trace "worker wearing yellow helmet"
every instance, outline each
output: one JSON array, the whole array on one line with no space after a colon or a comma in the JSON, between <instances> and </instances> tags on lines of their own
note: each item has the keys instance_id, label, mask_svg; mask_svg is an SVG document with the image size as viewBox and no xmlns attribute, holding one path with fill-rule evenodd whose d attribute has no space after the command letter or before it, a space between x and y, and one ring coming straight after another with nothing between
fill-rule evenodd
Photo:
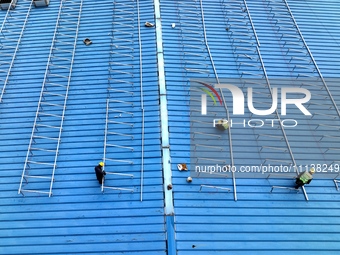
<instances>
[{"instance_id":1,"label":"worker wearing yellow helmet","mask_svg":"<svg viewBox=\"0 0 340 255\"><path fill-rule=\"evenodd\" d=\"M297 189L305 185L305 184L309 184L312 181L313 177L314 172L315 174L315 170L316 169L312 168L308 171L305 171L301 173L296 177L295 188L296 189Z\"/></svg>"},{"instance_id":2,"label":"worker wearing yellow helmet","mask_svg":"<svg viewBox=\"0 0 340 255\"><path fill-rule=\"evenodd\" d=\"M99 162L99 164L95 167L95 171L97 179L100 185L101 184L102 184L104 177L106 174L106 173L103 169L104 164L103 162Z\"/></svg>"}]
</instances>

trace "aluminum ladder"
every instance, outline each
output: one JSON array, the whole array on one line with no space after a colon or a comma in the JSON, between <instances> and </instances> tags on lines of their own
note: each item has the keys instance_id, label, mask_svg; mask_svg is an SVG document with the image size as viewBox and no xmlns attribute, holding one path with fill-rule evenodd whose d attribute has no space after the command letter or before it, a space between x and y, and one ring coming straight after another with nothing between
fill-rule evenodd
<instances>
[{"instance_id":1,"label":"aluminum ladder","mask_svg":"<svg viewBox=\"0 0 340 255\"><path fill-rule=\"evenodd\" d=\"M75 0L69 1L63 0L60 5L54 33L44 77L37 109L31 135L19 188L18 193L24 195L24 193L32 193L47 194L50 198L52 195L52 190L57 163L66 108L73 67L81 15L82 12L83 0Z\"/></svg>"},{"instance_id":2,"label":"aluminum ladder","mask_svg":"<svg viewBox=\"0 0 340 255\"><path fill-rule=\"evenodd\" d=\"M134 95L135 91L134 80L134 54L135 2L132 0L126 1L122 0L118 0L113 3L113 18L111 36L108 84L106 106L106 113L103 160L104 164L103 169L107 174L102 183L101 189L103 193L107 189L134 192L133 188L118 187L115 182L121 180L108 177L110 176L134 178L134 175L129 173L135 164L133 154L135 150L134 137L136 132L134 115L135 109ZM104 170L109 168L110 171Z\"/></svg>"},{"instance_id":3,"label":"aluminum ladder","mask_svg":"<svg viewBox=\"0 0 340 255\"><path fill-rule=\"evenodd\" d=\"M9 82L9 80L16 56L28 21L31 9L33 4L33 0L21 0L20 4L16 4L16 7L13 11L10 4L7 10L5 17L0 29L0 87L1 85L0 103L4 102L3 101L3 97L6 91L6 87Z\"/></svg>"},{"instance_id":4,"label":"aluminum ladder","mask_svg":"<svg viewBox=\"0 0 340 255\"><path fill-rule=\"evenodd\" d=\"M190 141L191 159L190 163L192 169L197 166L202 166L219 164L220 165L234 165L231 132L230 128L222 134L217 134L212 121L213 118L222 118L229 119L229 112L222 93L223 105L218 112L208 111L206 116L201 116L201 108L197 102L200 102L202 94L206 87L220 82L218 75L210 49L208 39L206 33L206 26L204 18L203 0L194 0L190 1L177 1L176 9L179 21L180 41L182 46L183 66L188 87L184 87L185 93L190 93L190 124L191 134ZM223 173L221 177L227 178L232 176L234 197L237 201L236 186L236 181L233 173L227 174ZM200 187L214 188L224 190L231 190L228 188L215 186L203 185ZM202 173L198 173L196 177L202 177ZM201 127L209 127L204 129Z\"/></svg>"}]
</instances>

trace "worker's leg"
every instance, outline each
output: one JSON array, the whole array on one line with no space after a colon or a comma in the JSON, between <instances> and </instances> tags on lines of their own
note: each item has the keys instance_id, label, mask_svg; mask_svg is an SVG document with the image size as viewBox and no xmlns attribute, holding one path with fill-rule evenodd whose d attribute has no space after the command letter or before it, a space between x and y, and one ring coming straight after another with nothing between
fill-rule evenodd
<instances>
[{"instance_id":1,"label":"worker's leg","mask_svg":"<svg viewBox=\"0 0 340 255\"><path fill-rule=\"evenodd\" d=\"M295 188L296 189L298 189L304 185L304 184L301 180L297 179L296 180L295 185L296 183Z\"/></svg>"},{"instance_id":2,"label":"worker's leg","mask_svg":"<svg viewBox=\"0 0 340 255\"><path fill-rule=\"evenodd\" d=\"M103 175L96 174L97 179L100 185L101 184L102 184Z\"/></svg>"}]
</instances>

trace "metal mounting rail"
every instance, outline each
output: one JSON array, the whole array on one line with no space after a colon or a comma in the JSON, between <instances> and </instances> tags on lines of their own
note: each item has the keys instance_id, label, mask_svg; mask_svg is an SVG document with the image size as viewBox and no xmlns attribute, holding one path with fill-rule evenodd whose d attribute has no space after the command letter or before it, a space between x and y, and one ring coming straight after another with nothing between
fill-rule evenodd
<instances>
[{"instance_id":1,"label":"metal mounting rail","mask_svg":"<svg viewBox=\"0 0 340 255\"><path fill-rule=\"evenodd\" d=\"M210 60L213 68L214 74L217 84L220 84L220 80L216 69L212 55L210 49L206 33L206 29L204 17L204 10L202 0L200 0L200 5L202 20L202 24L203 30L204 40ZM233 152L232 139L231 128L228 128L229 145L230 155L230 162L232 168L234 165L234 159ZM222 89L219 89L222 96L223 102L224 107L226 112L226 116L229 121L230 118L229 109L228 109ZM233 189L234 193L234 200L237 201L237 196L236 181L235 174L232 170Z\"/></svg>"},{"instance_id":2,"label":"metal mounting rail","mask_svg":"<svg viewBox=\"0 0 340 255\"><path fill-rule=\"evenodd\" d=\"M104 169L113 169L113 171L106 171L107 175L103 180L101 188L103 193L105 189L112 190L128 191L133 192L134 188L123 188L111 183L117 180L108 176L135 177L130 173L135 165L133 154L136 149L134 138L136 134L134 115L135 110L134 95L135 91L134 82L134 54L135 4L134 0L118 0L113 3L113 18L111 34L109 69L109 73L106 106L106 115L104 139L104 150L103 155ZM142 106L143 123L142 134L144 140L144 110ZM140 88L142 89L142 78ZM142 163L142 172L143 170L143 161ZM139 41L140 39L140 31L139 33Z\"/></svg>"},{"instance_id":3,"label":"metal mounting rail","mask_svg":"<svg viewBox=\"0 0 340 255\"><path fill-rule=\"evenodd\" d=\"M6 87L8 83L17 53L23 36L33 3L33 0L23 0L15 6L17 7L15 11L11 10L11 4L9 4L4 20L1 26L0 33L0 83L2 86L0 97L0 103L4 102L3 101L3 97L6 91Z\"/></svg>"},{"instance_id":4,"label":"metal mounting rail","mask_svg":"<svg viewBox=\"0 0 340 255\"><path fill-rule=\"evenodd\" d=\"M18 194L24 194L24 192L46 194L52 197L52 190L57 163L66 108L75 54L81 15L82 12L83 0L76 0L70 1L62 0L60 5L53 37L43 82L30 140L20 183ZM23 189L23 183L24 179L26 184Z\"/></svg>"},{"instance_id":5,"label":"metal mounting rail","mask_svg":"<svg viewBox=\"0 0 340 255\"><path fill-rule=\"evenodd\" d=\"M142 142L141 147L141 170L140 195L140 201L143 201L143 195L144 175L144 152L145 132L145 118L144 103L143 82L143 70L142 49L142 42L140 24L141 26L140 13L140 9L139 0L137 0L137 13L138 19L137 17L138 23L138 32L139 52L139 56L140 74L139 72L140 78L140 96L142 117L141 138Z\"/></svg>"}]
</instances>

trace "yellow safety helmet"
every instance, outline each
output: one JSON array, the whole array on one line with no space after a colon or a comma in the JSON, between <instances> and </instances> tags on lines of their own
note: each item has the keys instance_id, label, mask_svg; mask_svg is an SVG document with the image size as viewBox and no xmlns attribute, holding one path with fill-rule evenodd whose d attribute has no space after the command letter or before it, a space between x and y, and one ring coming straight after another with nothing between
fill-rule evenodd
<instances>
[{"instance_id":1,"label":"yellow safety helmet","mask_svg":"<svg viewBox=\"0 0 340 255\"><path fill-rule=\"evenodd\" d=\"M312 174L316 173L315 172L315 169L313 168L312 168L308 171Z\"/></svg>"},{"instance_id":2,"label":"yellow safety helmet","mask_svg":"<svg viewBox=\"0 0 340 255\"><path fill-rule=\"evenodd\" d=\"M104 163L103 162L99 162L100 167L101 166L104 166Z\"/></svg>"}]
</instances>

